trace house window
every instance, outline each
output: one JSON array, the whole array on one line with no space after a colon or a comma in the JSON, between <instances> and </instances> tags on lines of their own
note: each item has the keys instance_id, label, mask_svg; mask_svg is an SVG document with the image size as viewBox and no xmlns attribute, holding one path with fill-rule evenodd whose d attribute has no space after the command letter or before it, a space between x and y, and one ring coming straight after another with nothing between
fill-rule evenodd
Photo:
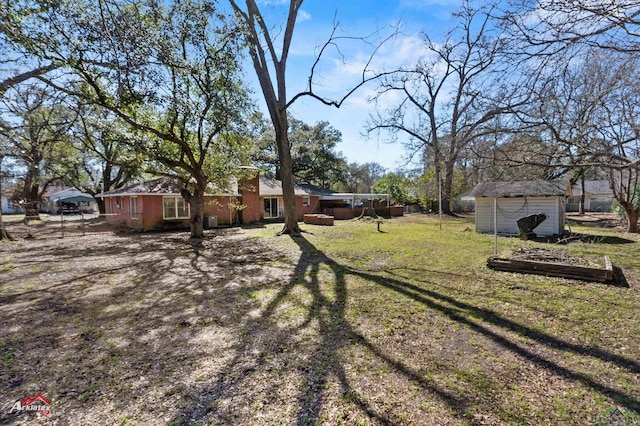
<instances>
[{"instance_id":1,"label":"house window","mask_svg":"<svg viewBox=\"0 0 640 426\"><path fill-rule=\"evenodd\" d=\"M137 197L131 197L130 200L130 209L131 219L138 219L138 208Z\"/></svg>"},{"instance_id":2,"label":"house window","mask_svg":"<svg viewBox=\"0 0 640 426\"><path fill-rule=\"evenodd\" d=\"M275 218L279 217L278 208L278 199L276 198L264 198L264 217L267 218Z\"/></svg>"},{"instance_id":3,"label":"house window","mask_svg":"<svg viewBox=\"0 0 640 426\"><path fill-rule=\"evenodd\" d=\"M117 197L116 200L116 205L118 209L124 209L124 198L122 197Z\"/></svg>"},{"instance_id":4,"label":"house window","mask_svg":"<svg viewBox=\"0 0 640 426\"><path fill-rule=\"evenodd\" d=\"M174 197L163 197L163 219L188 219L190 216L190 207L188 203L181 197L178 196Z\"/></svg>"},{"instance_id":5,"label":"house window","mask_svg":"<svg viewBox=\"0 0 640 426\"><path fill-rule=\"evenodd\" d=\"M304 207L306 207L310 206L310 197L308 196L303 196L303 200L302 202Z\"/></svg>"}]
</instances>

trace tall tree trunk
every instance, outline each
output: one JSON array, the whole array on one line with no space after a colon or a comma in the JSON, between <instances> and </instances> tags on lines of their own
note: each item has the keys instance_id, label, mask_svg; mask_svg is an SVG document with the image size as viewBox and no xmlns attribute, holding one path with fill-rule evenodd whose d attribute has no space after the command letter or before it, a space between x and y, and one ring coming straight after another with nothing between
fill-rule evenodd
<instances>
[{"instance_id":1,"label":"tall tree trunk","mask_svg":"<svg viewBox=\"0 0 640 426\"><path fill-rule=\"evenodd\" d=\"M182 197L190 204L190 238L203 239L204 235L203 216L204 218L204 196L206 184L202 188L200 184L195 190L193 194L192 194L184 188L181 192Z\"/></svg>"},{"instance_id":2,"label":"tall tree trunk","mask_svg":"<svg viewBox=\"0 0 640 426\"><path fill-rule=\"evenodd\" d=\"M22 198L24 202L25 216L25 222L32 220L40 220L39 213L39 207L40 201L38 187L35 183L33 172L28 172L25 178L22 194Z\"/></svg>"},{"instance_id":3,"label":"tall tree trunk","mask_svg":"<svg viewBox=\"0 0 640 426\"><path fill-rule=\"evenodd\" d=\"M98 210L100 214L105 214L106 212L106 210L104 198L100 197L95 199L98 207ZM91 194L94 195L96 194Z\"/></svg>"},{"instance_id":4,"label":"tall tree trunk","mask_svg":"<svg viewBox=\"0 0 640 426\"><path fill-rule=\"evenodd\" d=\"M6 230L3 220L2 213L2 209L0 205L0 240L13 240L13 239L8 233Z\"/></svg>"},{"instance_id":5,"label":"tall tree trunk","mask_svg":"<svg viewBox=\"0 0 640 426\"><path fill-rule=\"evenodd\" d=\"M581 193L579 209L579 214L584 216L585 212L585 202L586 198L585 193L585 176L584 171L583 171L580 177L581 183Z\"/></svg>"},{"instance_id":6,"label":"tall tree trunk","mask_svg":"<svg viewBox=\"0 0 640 426\"><path fill-rule=\"evenodd\" d=\"M451 208L451 202L453 187L453 175L454 177L453 165L450 165L448 161L445 165L445 177L444 182L442 186L442 213L449 215L453 215Z\"/></svg>"},{"instance_id":7,"label":"tall tree trunk","mask_svg":"<svg viewBox=\"0 0 640 426\"><path fill-rule=\"evenodd\" d=\"M288 122L285 110L280 116L275 129L280 166L280 170L283 194L285 221L281 234L289 234L298 235L301 231L297 220L297 216L294 181L292 170L292 162L288 136Z\"/></svg>"},{"instance_id":8,"label":"tall tree trunk","mask_svg":"<svg viewBox=\"0 0 640 426\"><path fill-rule=\"evenodd\" d=\"M633 207L630 203L626 203L622 205L625 211L627 217L628 223L627 228L627 232L632 233L638 233L638 222L640 215L640 209Z\"/></svg>"}]
</instances>

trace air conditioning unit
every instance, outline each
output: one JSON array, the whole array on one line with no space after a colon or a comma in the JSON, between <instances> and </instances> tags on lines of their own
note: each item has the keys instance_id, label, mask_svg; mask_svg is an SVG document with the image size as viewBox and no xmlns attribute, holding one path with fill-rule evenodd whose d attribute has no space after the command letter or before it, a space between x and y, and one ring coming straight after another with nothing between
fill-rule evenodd
<instances>
[{"instance_id":1,"label":"air conditioning unit","mask_svg":"<svg viewBox=\"0 0 640 426\"><path fill-rule=\"evenodd\" d=\"M218 220L217 216L204 216L204 228L206 229L210 229L217 228L218 226Z\"/></svg>"}]
</instances>

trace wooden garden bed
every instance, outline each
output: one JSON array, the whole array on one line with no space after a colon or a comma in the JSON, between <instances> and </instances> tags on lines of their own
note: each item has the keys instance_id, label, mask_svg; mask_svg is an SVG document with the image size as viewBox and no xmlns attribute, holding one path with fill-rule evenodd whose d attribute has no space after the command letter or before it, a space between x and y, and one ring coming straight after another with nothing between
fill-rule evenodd
<instances>
[{"instance_id":1,"label":"wooden garden bed","mask_svg":"<svg viewBox=\"0 0 640 426\"><path fill-rule=\"evenodd\" d=\"M604 268L571 264L517 259L502 258L498 256L493 256L488 259L488 267L496 270L503 271L550 276L588 281L603 282L612 282L614 278L612 263L608 256L604 256Z\"/></svg>"}]
</instances>

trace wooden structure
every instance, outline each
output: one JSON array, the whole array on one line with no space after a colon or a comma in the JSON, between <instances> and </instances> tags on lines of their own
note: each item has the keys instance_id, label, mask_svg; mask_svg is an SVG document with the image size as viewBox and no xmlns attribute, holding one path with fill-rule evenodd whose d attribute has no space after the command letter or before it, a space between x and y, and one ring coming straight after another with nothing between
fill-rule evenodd
<instances>
[{"instance_id":1,"label":"wooden structure","mask_svg":"<svg viewBox=\"0 0 640 426\"><path fill-rule=\"evenodd\" d=\"M487 264L489 268L500 271L524 273L588 281L603 282L612 282L614 278L612 263L609 257L605 256L604 259L605 268L600 268L587 266L583 266L527 260L513 259L505 259L497 256L493 256L488 259Z\"/></svg>"},{"instance_id":2,"label":"wooden structure","mask_svg":"<svg viewBox=\"0 0 640 426\"><path fill-rule=\"evenodd\" d=\"M304 223L306 224L325 225L330 226L334 225L334 217L322 214L304 214Z\"/></svg>"}]
</instances>

